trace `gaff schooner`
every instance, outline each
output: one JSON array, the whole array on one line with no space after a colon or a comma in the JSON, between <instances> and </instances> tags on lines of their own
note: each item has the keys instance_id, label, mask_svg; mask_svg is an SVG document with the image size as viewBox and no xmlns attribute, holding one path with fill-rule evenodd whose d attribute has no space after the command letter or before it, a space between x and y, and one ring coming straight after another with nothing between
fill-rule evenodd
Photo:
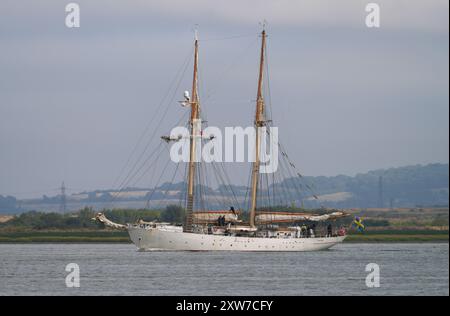
<instances>
[{"instance_id":1,"label":"gaff schooner","mask_svg":"<svg viewBox=\"0 0 450 316\"><path fill-rule=\"evenodd\" d=\"M191 94L185 93L185 105L190 107L190 117L189 121L190 137L189 160L187 168L186 216L184 226L178 226L170 223L150 222L141 221L135 224L120 225L110 221L100 212L95 219L109 226L120 229L127 229L132 241L139 249L146 250L154 249L162 250L215 251L311 251L327 249L343 241L346 237L346 231L342 230L333 232L329 230L323 235L318 235L311 226L306 227L302 222L317 223L334 220L347 216L344 212L336 211L326 214L315 214L295 212L283 212L275 210L265 210L258 206L258 190L260 190L260 161L259 157L261 146L261 128L267 125L265 105L263 94L263 82L265 65L266 33L264 29L261 34L261 44L255 116L254 120L255 134L255 159L252 166L249 199L249 219L245 223L240 217L242 211L232 208L228 211L216 211L194 210L196 195L196 169L199 163L196 159L195 138L202 134L194 122L201 119L201 113L198 91L198 62L199 40L195 36L194 49L194 60L192 89ZM178 140L168 137L162 138L168 142Z\"/></svg>"}]
</instances>

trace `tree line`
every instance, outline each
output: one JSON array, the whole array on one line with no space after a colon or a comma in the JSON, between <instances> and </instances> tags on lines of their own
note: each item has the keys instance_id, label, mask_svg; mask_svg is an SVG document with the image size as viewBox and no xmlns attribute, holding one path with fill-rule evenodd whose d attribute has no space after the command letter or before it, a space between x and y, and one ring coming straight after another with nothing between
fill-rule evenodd
<instances>
[{"instance_id":1,"label":"tree line","mask_svg":"<svg viewBox=\"0 0 450 316\"><path fill-rule=\"evenodd\" d=\"M97 212L91 208L86 207L76 212L66 213L66 214L51 212L50 213L33 211L25 212L4 223L0 223L0 228L9 227L17 227L34 229L38 230L47 229L100 229L105 228L103 224L93 220ZM123 209L103 210L102 212L112 221L120 223L133 223L141 219L145 221L151 221L156 220L182 224L184 220L184 209L177 205L170 205L163 209L159 210L137 209Z\"/></svg>"}]
</instances>

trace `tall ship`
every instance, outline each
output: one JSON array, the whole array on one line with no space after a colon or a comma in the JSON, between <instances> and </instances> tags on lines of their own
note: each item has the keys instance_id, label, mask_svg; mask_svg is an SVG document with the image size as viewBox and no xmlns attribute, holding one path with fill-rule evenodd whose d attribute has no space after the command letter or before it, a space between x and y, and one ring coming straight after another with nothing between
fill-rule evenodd
<instances>
[{"instance_id":1,"label":"tall ship","mask_svg":"<svg viewBox=\"0 0 450 316\"><path fill-rule=\"evenodd\" d=\"M230 207L226 210L206 209L202 200L206 194L199 185L202 162L197 155L196 140L206 138L197 122L202 120L198 86L199 41L196 34L194 44L193 77L191 92L186 91L183 106L191 110L187 124L189 131L189 160L186 164L185 181L186 186L183 207L185 211L184 223L180 225L155 221L151 222L139 221L135 223L123 225L112 222L102 213L97 214L96 219L108 226L127 230L132 241L140 250L216 251L315 251L327 249L343 241L346 237L346 229L337 227L334 223L347 216L345 212L333 210L316 213L295 211L281 207L284 196L276 191L275 186L262 187L270 177L261 172L261 152L266 149L263 142L269 127L273 122L267 118L266 104L263 91L266 63L266 32L263 28L260 36L261 41L255 115L254 120L254 159L251 163L248 192L248 209ZM180 137L164 136L162 140L169 143L179 141ZM282 158L287 159L287 153L280 147ZM287 160L287 167L296 167L291 161ZM294 176L303 177L297 171ZM274 205L266 206L270 202ZM325 228L320 231L318 227ZM296 186L295 182L290 185Z\"/></svg>"}]
</instances>

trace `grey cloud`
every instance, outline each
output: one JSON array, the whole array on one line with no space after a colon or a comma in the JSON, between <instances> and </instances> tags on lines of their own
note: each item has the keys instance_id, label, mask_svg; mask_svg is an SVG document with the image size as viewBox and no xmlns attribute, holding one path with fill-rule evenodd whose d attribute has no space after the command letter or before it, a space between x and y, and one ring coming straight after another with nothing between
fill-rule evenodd
<instances>
[{"instance_id":1,"label":"grey cloud","mask_svg":"<svg viewBox=\"0 0 450 316\"><path fill-rule=\"evenodd\" d=\"M307 174L351 174L376 168L431 162L448 162L448 1L379 1L382 8L382 29L369 31L362 22L365 1L240 1L233 5L226 1L162 1L81 1L82 25L79 30L69 30L64 25L64 1L2 1L0 5L0 70L0 194L56 187L64 178L69 186L89 189L110 187L140 134L155 113L158 103L192 47L192 25L200 24L201 49L202 100L210 125L251 125L256 85L258 21L268 19L270 83L275 123L281 127L281 136L298 166ZM183 112L174 101L159 132L166 133ZM180 86L180 91L190 87L190 68ZM247 180L241 171L232 174L234 181L243 183ZM230 40L205 41L234 35L249 36ZM152 180L147 178L140 185L148 185Z\"/></svg>"}]
</instances>

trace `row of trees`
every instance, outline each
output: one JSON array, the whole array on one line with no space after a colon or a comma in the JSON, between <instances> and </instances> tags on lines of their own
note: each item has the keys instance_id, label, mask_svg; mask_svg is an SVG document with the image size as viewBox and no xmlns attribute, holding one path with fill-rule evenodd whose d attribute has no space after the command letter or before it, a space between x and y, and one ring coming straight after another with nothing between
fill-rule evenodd
<instances>
[{"instance_id":1,"label":"row of trees","mask_svg":"<svg viewBox=\"0 0 450 316\"><path fill-rule=\"evenodd\" d=\"M77 212L65 214L57 213L49 213L32 211L23 213L15 217L11 220L0 225L0 227L21 227L41 230L46 229L94 229L103 228L103 224L96 222L93 219L97 213L91 208L85 208ZM140 219L147 221L157 220L175 223L182 223L184 220L184 209L175 205L171 205L162 210L153 210L141 209L137 210L131 209L126 209L104 210L105 215L114 222L123 223L133 223Z\"/></svg>"},{"instance_id":2,"label":"row of trees","mask_svg":"<svg viewBox=\"0 0 450 316\"><path fill-rule=\"evenodd\" d=\"M11 196L4 196L0 195L0 213L4 212L5 213L9 212L10 213L14 213L18 210L17 205L17 200L15 197Z\"/></svg>"},{"instance_id":3,"label":"row of trees","mask_svg":"<svg viewBox=\"0 0 450 316\"><path fill-rule=\"evenodd\" d=\"M304 177L306 183L313 184L315 193L319 195L328 194L339 192L347 192L351 194L351 197L333 202L329 200L325 203L327 207L345 208L352 207L378 207L381 203L383 207L390 207L391 205L395 207L413 207L421 205L428 206L448 206L449 194L449 164L430 164L425 166L420 165L378 170L371 171L363 174L358 174L353 177L342 175L331 177ZM294 187L293 179L288 179L284 182L285 187ZM308 207L315 207L315 205L304 203ZM382 199L380 202L380 192L381 191Z\"/></svg>"}]
</instances>

